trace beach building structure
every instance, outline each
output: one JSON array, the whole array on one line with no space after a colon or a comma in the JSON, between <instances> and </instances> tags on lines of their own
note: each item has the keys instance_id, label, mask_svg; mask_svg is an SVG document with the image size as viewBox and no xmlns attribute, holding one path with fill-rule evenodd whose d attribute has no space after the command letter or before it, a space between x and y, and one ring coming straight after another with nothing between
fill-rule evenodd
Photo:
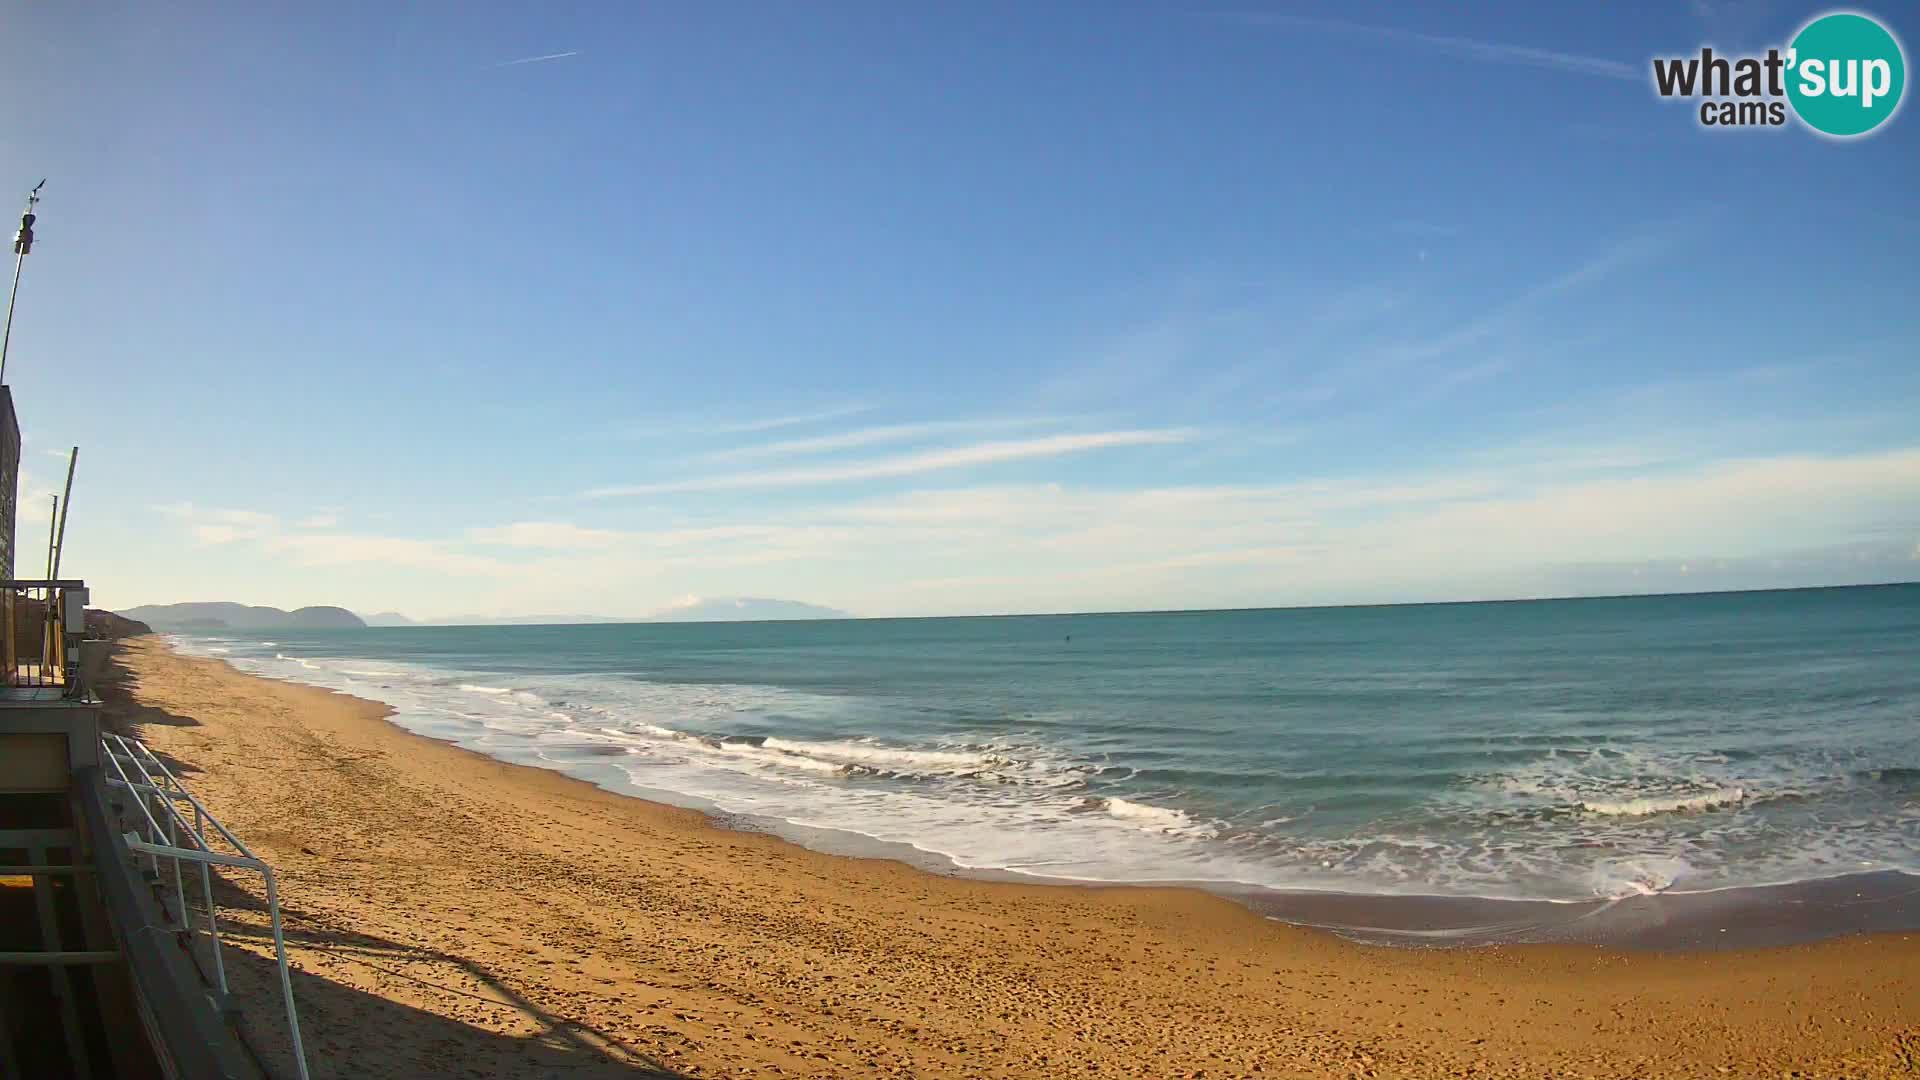
<instances>
[{"instance_id":1,"label":"beach building structure","mask_svg":"<svg viewBox=\"0 0 1920 1080\"><path fill-rule=\"evenodd\" d=\"M0 384L0 643L0 1078L245 1078L269 1075L240 1039L240 1013L230 1005L216 898L225 873L263 876L293 1055L292 1074L306 1078L272 873L181 784L174 772L135 740L103 729L99 691L110 645L97 618L89 627L87 586L77 579L15 577L19 567L33 564L19 543L17 509L21 438L11 389Z\"/></svg>"}]
</instances>

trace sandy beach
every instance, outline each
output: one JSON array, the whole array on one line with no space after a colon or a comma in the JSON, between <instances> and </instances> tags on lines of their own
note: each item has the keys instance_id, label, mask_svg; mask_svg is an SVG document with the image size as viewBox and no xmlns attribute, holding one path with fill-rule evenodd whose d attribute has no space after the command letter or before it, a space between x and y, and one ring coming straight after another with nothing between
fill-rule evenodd
<instances>
[{"instance_id":1,"label":"sandy beach","mask_svg":"<svg viewBox=\"0 0 1920 1080\"><path fill-rule=\"evenodd\" d=\"M1221 898L1183 889L1042 887L946 877L892 862L819 854L766 835L722 829L698 813L613 794L557 774L495 761L397 729L373 702L243 675L221 663L177 656L151 636L122 643L109 715L184 769L189 785L279 871L303 1026L315 1076L1062 1077L1868 1077L1920 1075L1920 934L1886 934L1765 950L1659 954L1562 945L1424 951L1366 946L1277 923ZM247 1025L273 1062L282 1036L257 893L237 875L221 897L245 939L228 961L247 1004Z\"/></svg>"}]
</instances>

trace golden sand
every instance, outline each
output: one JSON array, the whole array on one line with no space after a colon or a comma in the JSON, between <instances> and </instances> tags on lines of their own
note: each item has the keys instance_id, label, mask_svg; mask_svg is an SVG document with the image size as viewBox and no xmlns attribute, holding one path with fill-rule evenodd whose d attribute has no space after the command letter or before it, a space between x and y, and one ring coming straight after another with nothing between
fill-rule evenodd
<instances>
[{"instance_id":1,"label":"golden sand","mask_svg":"<svg viewBox=\"0 0 1920 1080\"><path fill-rule=\"evenodd\" d=\"M999 884L933 875L897 863L818 854L768 836L722 829L693 812L612 794L554 773L501 763L399 730L373 702L239 674L222 663L180 657L152 637L123 643L111 713L188 772L188 783L279 871L303 1026L316 1077L591 1077L1883 1077L1920 1075L1920 933L1758 951L1663 955L1556 946L1432 952L1364 946L1267 921L1233 903L1190 890ZM227 955L253 1032L272 1060L281 1029L256 887L235 874L221 896L246 939Z\"/></svg>"}]
</instances>

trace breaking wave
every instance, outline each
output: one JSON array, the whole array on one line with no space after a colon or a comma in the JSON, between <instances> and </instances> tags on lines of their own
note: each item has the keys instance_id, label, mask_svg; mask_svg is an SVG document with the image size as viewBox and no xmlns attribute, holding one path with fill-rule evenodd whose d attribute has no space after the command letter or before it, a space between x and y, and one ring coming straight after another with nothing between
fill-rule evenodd
<instances>
[{"instance_id":1,"label":"breaking wave","mask_svg":"<svg viewBox=\"0 0 1920 1080\"><path fill-rule=\"evenodd\" d=\"M1748 799L1744 788L1736 787L1711 791L1695 795L1668 797L1646 797L1614 801L1600 800L1582 802L1581 806L1587 813L1611 816L1640 817L1659 814L1697 812L1738 805Z\"/></svg>"},{"instance_id":2,"label":"breaking wave","mask_svg":"<svg viewBox=\"0 0 1920 1080\"><path fill-rule=\"evenodd\" d=\"M442 666L379 653L334 657L231 640L178 642L185 651L217 656L244 670L323 686L389 703L400 726L497 757L572 773L615 789L785 825L909 846L958 867L1107 882L1180 880L1272 888L1561 900L1613 898L1798 880L1870 869L1920 870L1920 769L1886 756L1785 759L1688 743L1595 745L1529 732L1497 745L1445 744L1446 761L1384 767L1345 749L1312 748L1291 771L1240 732L1210 749L1157 715L1142 722L1130 746L1090 720L1063 711L1020 718L967 714L965 729L918 700L818 693L771 685L656 682L638 673L545 673L542 656L513 656L507 670Z\"/></svg>"},{"instance_id":3,"label":"breaking wave","mask_svg":"<svg viewBox=\"0 0 1920 1080\"><path fill-rule=\"evenodd\" d=\"M1090 799L1083 805L1090 809L1101 810L1113 818L1135 824L1146 829L1172 835L1211 837L1218 834L1218 828L1211 824L1199 822L1184 811L1142 803L1116 797Z\"/></svg>"},{"instance_id":4,"label":"breaking wave","mask_svg":"<svg viewBox=\"0 0 1920 1080\"><path fill-rule=\"evenodd\" d=\"M602 728L599 733L616 739L675 742L688 748L726 757L757 762L770 768L789 768L848 777L866 777L902 781L960 780L994 784L1022 784L1045 788L1064 788L1082 785L1087 777L1101 772L1101 767L1061 760L1022 759L1008 748L988 746L962 749L918 749L889 746L870 740L810 741L752 734L703 735L650 724L622 728Z\"/></svg>"}]
</instances>

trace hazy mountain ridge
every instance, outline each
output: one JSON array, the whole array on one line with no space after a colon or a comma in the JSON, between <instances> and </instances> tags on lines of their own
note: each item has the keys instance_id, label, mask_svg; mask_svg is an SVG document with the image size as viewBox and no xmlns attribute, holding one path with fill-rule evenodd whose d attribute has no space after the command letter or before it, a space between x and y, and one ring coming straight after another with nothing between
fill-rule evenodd
<instances>
[{"instance_id":1,"label":"hazy mountain ridge","mask_svg":"<svg viewBox=\"0 0 1920 1080\"><path fill-rule=\"evenodd\" d=\"M335 606L308 606L293 611L227 602L198 602L138 606L117 613L124 617L148 624L157 631L181 631L260 630L469 625L542 625L676 622L780 621L852 618L846 611L798 601L755 597L691 597L642 617L580 614L505 616L459 615L419 620L393 611L362 615Z\"/></svg>"},{"instance_id":2,"label":"hazy mountain ridge","mask_svg":"<svg viewBox=\"0 0 1920 1080\"><path fill-rule=\"evenodd\" d=\"M467 614L441 617L411 621L411 625L433 626L532 625L566 625L624 623L647 621L639 617L602 616L583 614L558 614L511 616L488 616Z\"/></svg>"},{"instance_id":3,"label":"hazy mountain ridge","mask_svg":"<svg viewBox=\"0 0 1920 1080\"><path fill-rule=\"evenodd\" d=\"M152 633L152 628L143 622L127 618L114 612L89 608L85 613L85 624L89 636L110 641Z\"/></svg>"},{"instance_id":4,"label":"hazy mountain ridge","mask_svg":"<svg viewBox=\"0 0 1920 1080\"><path fill-rule=\"evenodd\" d=\"M363 617L369 626L432 625L562 625L667 622L784 621L814 619L843 619L854 617L841 610L793 600L749 597L691 597L645 616L610 616L583 614L561 614L510 616L459 615L417 620L391 612Z\"/></svg>"},{"instance_id":5,"label":"hazy mountain ridge","mask_svg":"<svg viewBox=\"0 0 1920 1080\"><path fill-rule=\"evenodd\" d=\"M663 622L753 621L824 619L843 619L853 617L844 611L803 602L771 598L737 597L699 598L693 597L655 613L646 621Z\"/></svg>"},{"instance_id":6,"label":"hazy mountain ridge","mask_svg":"<svg viewBox=\"0 0 1920 1080\"><path fill-rule=\"evenodd\" d=\"M189 602L163 605L142 605L117 612L121 617L144 623L156 630L252 630L362 628L368 625L350 610L333 606L308 606L289 611L267 606L252 606L229 602Z\"/></svg>"}]
</instances>

